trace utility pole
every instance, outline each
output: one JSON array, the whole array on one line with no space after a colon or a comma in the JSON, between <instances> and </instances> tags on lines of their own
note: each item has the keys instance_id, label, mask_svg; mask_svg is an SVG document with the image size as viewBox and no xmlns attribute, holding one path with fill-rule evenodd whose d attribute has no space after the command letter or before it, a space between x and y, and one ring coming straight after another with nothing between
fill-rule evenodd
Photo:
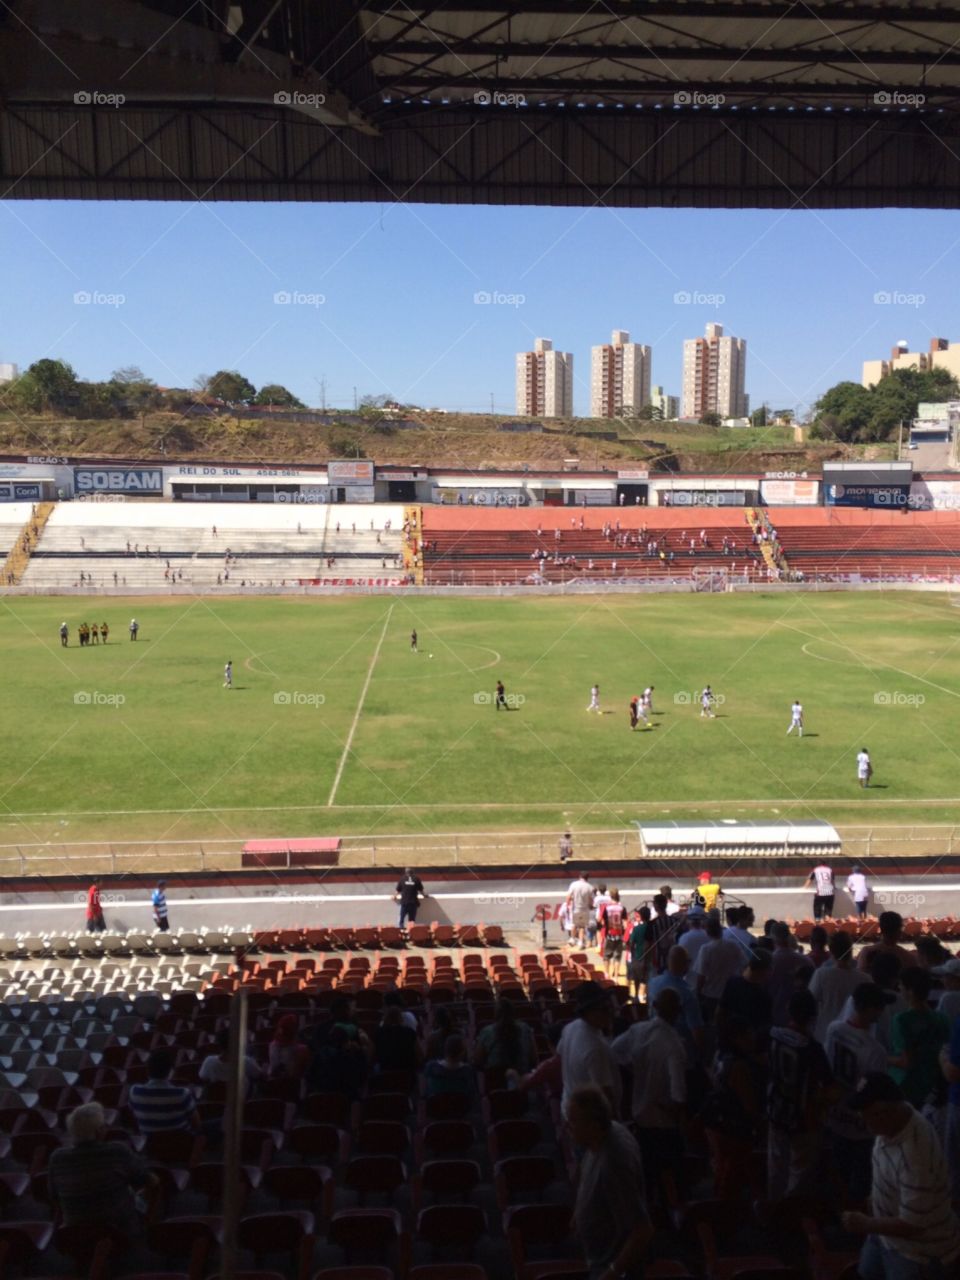
<instances>
[{"instance_id":1,"label":"utility pole","mask_svg":"<svg viewBox=\"0 0 960 1280\"><path fill-rule=\"evenodd\" d=\"M354 407L355 413L358 409L358 404L357 389L355 385L353 389L354 403Z\"/></svg>"},{"instance_id":2,"label":"utility pole","mask_svg":"<svg viewBox=\"0 0 960 1280\"><path fill-rule=\"evenodd\" d=\"M491 416L494 416L495 412L494 403L494 394L495 393L491 392L490 397L490 408Z\"/></svg>"},{"instance_id":3,"label":"utility pole","mask_svg":"<svg viewBox=\"0 0 960 1280\"><path fill-rule=\"evenodd\" d=\"M322 410L326 413L326 391L325 374L323 374L320 381L321 397L321 402Z\"/></svg>"}]
</instances>

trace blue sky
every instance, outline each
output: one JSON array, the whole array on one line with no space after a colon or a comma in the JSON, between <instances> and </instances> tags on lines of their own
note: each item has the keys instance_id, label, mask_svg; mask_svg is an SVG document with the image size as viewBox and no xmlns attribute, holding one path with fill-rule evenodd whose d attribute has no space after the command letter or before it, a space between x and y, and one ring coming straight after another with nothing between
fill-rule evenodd
<instances>
[{"instance_id":1,"label":"blue sky","mask_svg":"<svg viewBox=\"0 0 960 1280\"><path fill-rule=\"evenodd\" d=\"M136 364L162 385L191 385L198 373L237 367L255 383L281 382L310 404L320 404L323 379L328 405L350 405L355 393L386 393L420 405L480 410L509 414L514 409L514 354L542 335L575 355L575 410L588 411L589 349L619 327L653 347L653 381L679 394L682 344L714 319L748 342L747 387L753 406L803 407L840 379L859 379L862 359L883 357L899 338L925 350L932 335L960 340L960 220L951 212L887 210L822 213L344 205L60 203L6 201L0 211L6 298L0 330L0 358L24 365L43 355L67 358L84 378L103 378L120 365ZM475 294L501 295L495 302L477 304ZM75 303L76 293L98 295L90 304ZM294 302L276 303L275 294L301 295Z\"/></svg>"}]
</instances>

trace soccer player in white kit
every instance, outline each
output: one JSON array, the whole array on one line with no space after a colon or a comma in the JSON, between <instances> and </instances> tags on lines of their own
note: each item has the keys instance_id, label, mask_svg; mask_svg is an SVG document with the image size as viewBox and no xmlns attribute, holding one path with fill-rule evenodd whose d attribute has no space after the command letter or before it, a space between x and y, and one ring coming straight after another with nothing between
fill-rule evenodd
<instances>
[{"instance_id":1,"label":"soccer player in white kit","mask_svg":"<svg viewBox=\"0 0 960 1280\"><path fill-rule=\"evenodd\" d=\"M649 686L644 689L641 700L641 705L647 714L644 717L645 720L652 711L652 697L654 690L654 686Z\"/></svg>"},{"instance_id":2,"label":"soccer player in white kit","mask_svg":"<svg viewBox=\"0 0 960 1280\"><path fill-rule=\"evenodd\" d=\"M857 756L857 768L859 785L863 788L868 788L872 774L872 763L867 750L864 746Z\"/></svg>"},{"instance_id":3,"label":"soccer player in white kit","mask_svg":"<svg viewBox=\"0 0 960 1280\"><path fill-rule=\"evenodd\" d=\"M594 684L591 689L591 702L587 709L589 711L593 711L600 712L599 689L599 684Z\"/></svg>"},{"instance_id":4,"label":"soccer player in white kit","mask_svg":"<svg viewBox=\"0 0 960 1280\"><path fill-rule=\"evenodd\" d=\"M795 700L791 709L791 722L787 732L788 736L795 727L798 731L799 738L803 736L803 710L802 705L799 700Z\"/></svg>"},{"instance_id":5,"label":"soccer player in white kit","mask_svg":"<svg viewBox=\"0 0 960 1280\"><path fill-rule=\"evenodd\" d=\"M232 661L228 660L224 669L224 687L232 689Z\"/></svg>"},{"instance_id":6,"label":"soccer player in white kit","mask_svg":"<svg viewBox=\"0 0 960 1280\"><path fill-rule=\"evenodd\" d=\"M700 714L701 718L706 717L715 718L715 713L713 709L713 704L715 700L711 687L708 684L704 689L700 697L701 709Z\"/></svg>"}]
</instances>

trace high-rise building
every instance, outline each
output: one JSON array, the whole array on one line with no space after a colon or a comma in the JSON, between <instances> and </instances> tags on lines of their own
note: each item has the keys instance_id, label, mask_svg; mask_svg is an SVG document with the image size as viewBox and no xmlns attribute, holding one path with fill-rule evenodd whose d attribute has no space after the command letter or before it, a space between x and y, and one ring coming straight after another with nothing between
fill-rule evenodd
<instances>
[{"instance_id":1,"label":"high-rise building","mask_svg":"<svg viewBox=\"0 0 960 1280\"><path fill-rule=\"evenodd\" d=\"M656 385L651 388L650 403L659 413L659 419L663 421L672 421L679 418L680 408L679 397L666 394L662 386Z\"/></svg>"},{"instance_id":2,"label":"high-rise building","mask_svg":"<svg viewBox=\"0 0 960 1280\"><path fill-rule=\"evenodd\" d=\"M880 382L882 378L898 370L913 369L920 371L928 371L935 368L942 368L954 376L960 375L960 345L951 346L949 340L939 337L935 337L930 340L928 352L910 352L908 341L902 340L894 346L888 360L873 360L863 362L862 385L867 388Z\"/></svg>"},{"instance_id":3,"label":"high-rise building","mask_svg":"<svg viewBox=\"0 0 960 1280\"><path fill-rule=\"evenodd\" d=\"M641 409L650 402L651 362L651 347L631 342L628 331L614 330L609 344L592 347L591 355L591 417L608 419L624 415L638 414Z\"/></svg>"},{"instance_id":4,"label":"high-rise building","mask_svg":"<svg viewBox=\"0 0 960 1280\"><path fill-rule=\"evenodd\" d=\"M684 418L700 419L705 412L717 413L721 418L739 418L747 415L749 404L745 391L746 340L724 335L722 324L708 323L704 337L684 341L683 364L682 412Z\"/></svg>"},{"instance_id":5,"label":"high-rise building","mask_svg":"<svg viewBox=\"0 0 960 1280\"><path fill-rule=\"evenodd\" d=\"M518 353L516 359L516 398L518 415L550 418L571 417L573 413L573 354L553 351L552 340L536 338L533 352Z\"/></svg>"},{"instance_id":6,"label":"high-rise building","mask_svg":"<svg viewBox=\"0 0 960 1280\"><path fill-rule=\"evenodd\" d=\"M14 381L18 378L18 366L14 363L0 362L0 385Z\"/></svg>"}]
</instances>

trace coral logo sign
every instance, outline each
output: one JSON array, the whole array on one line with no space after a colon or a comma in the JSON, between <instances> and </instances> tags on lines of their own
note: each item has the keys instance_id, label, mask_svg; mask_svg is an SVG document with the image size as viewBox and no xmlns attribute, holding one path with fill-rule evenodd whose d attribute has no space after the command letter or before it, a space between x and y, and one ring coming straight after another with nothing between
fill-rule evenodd
<instances>
[{"instance_id":1,"label":"coral logo sign","mask_svg":"<svg viewBox=\"0 0 960 1280\"><path fill-rule=\"evenodd\" d=\"M151 494L162 495L162 468L129 469L125 468L74 468L74 480L75 490L78 495L87 495L97 493L138 494Z\"/></svg>"}]
</instances>

